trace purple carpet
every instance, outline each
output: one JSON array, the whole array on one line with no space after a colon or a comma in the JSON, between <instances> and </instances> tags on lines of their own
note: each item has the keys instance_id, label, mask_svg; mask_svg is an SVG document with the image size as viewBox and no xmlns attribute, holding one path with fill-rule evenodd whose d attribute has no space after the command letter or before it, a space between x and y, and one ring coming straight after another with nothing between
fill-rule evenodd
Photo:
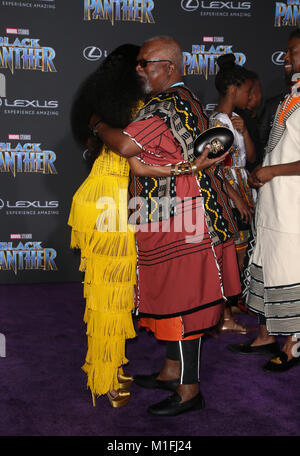
<instances>
[{"instance_id":1,"label":"purple carpet","mask_svg":"<svg viewBox=\"0 0 300 456\"><path fill-rule=\"evenodd\" d=\"M259 355L250 356L233 354L226 348L227 344L245 341L247 336L223 334L216 338L206 336L202 345L201 372L201 389L206 401L206 408L201 411L192 412L171 418L159 418L146 415L147 406L165 397L168 392L144 390L134 385L132 389L132 399L128 405L120 409L112 409L106 397L98 398L95 409L92 407L91 396L86 387L86 376L81 370L86 350L85 326L83 322L84 304L82 297L82 285L78 283L60 284L0 285L0 300L1 304L0 333L4 334L6 341L6 356L0 358L0 436L298 436L300 432L300 413L299 388L300 366L285 373L273 374L264 372L261 367L269 358ZM132 374L154 372L160 370L166 347L144 331L138 331L138 337L127 344L127 356L131 360L126 370ZM240 320L256 326L256 316L243 314L236 317Z\"/></svg>"}]
</instances>

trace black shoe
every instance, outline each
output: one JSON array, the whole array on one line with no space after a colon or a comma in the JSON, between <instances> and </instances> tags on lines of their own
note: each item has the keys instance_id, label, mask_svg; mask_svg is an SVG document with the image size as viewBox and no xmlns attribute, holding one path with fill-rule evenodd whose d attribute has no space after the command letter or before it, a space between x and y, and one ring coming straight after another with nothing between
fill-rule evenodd
<instances>
[{"instance_id":1,"label":"black shoe","mask_svg":"<svg viewBox=\"0 0 300 456\"><path fill-rule=\"evenodd\" d=\"M158 380L157 377L160 373L153 373L155 374L147 375L138 375L134 376L134 383L144 388L149 389L160 389L172 391L176 391L177 388L179 384L179 378L174 380L168 380L164 381L162 380Z\"/></svg>"},{"instance_id":2,"label":"black shoe","mask_svg":"<svg viewBox=\"0 0 300 456\"><path fill-rule=\"evenodd\" d=\"M265 371L272 372L283 372L288 370L297 365L300 365L300 357L294 357L290 360L288 362L288 355L284 352L281 351L276 358L271 359L263 368Z\"/></svg>"},{"instance_id":3,"label":"black shoe","mask_svg":"<svg viewBox=\"0 0 300 456\"><path fill-rule=\"evenodd\" d=\"M228 349L233 352L241 354L254 354L273 355L277 355L280 351L280 347L278 343L278 342L271 343L258 346L251 346L251 345L255 339L254 339L242 344L231 344L227 346Z\"/></svg>"},{"instance_id":4,"label":"black shoe","mask_svg":"<svg viewBox=\"0 0 300 456\"><path fill-rule=\"evenodd\" d=\"M200 392L193 398L180 404L181 398L176 391L173 395L162 401L151 406L147 410L149 414L159 416L174 416L190 411L203 409L205 406L205 402L203 397Z\"/></svg>"}]
</instances>

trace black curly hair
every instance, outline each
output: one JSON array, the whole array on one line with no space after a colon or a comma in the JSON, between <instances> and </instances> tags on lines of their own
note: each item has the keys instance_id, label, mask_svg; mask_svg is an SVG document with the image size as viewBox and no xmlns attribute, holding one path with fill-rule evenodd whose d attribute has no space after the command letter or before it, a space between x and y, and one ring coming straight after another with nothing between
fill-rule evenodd
<instances>
[{"instance_id":1,"label":"black curly hair","mask_svg":"<svg viewBox=\"0 0 300 456\"><path fill-rule=\"evenodd\" d=\"M228 86L232 85L240 87L245 81L249 79L253 79L253 75L245 68L239 65L235 64L235 58L234 54L230 53L222 55L217 59L217 63L219 67L219 70L215 78L215 86L221 96L225 96L227 92Z\"/></svg>"},{"instance_id":2,"label":"black curly hair","mask_svg":"<svg viewBox=\"0 0 300 456\"><path fill-rule=\"evenodd\" d=\"M86 146L89 138L89 150L85 157L89 164L91 165L100 153L103 144L100 139L93 136L88 126L89 121L92 115L96 114L106 123L113 127L122 128L129 124L139 101L143 98L142 88L136 70L136 60L140 47L133 44L125 44L120 46L110 53L107 57L93 73L87 77L79 87L74 97L71 110L71 127L75 140L80 144Z\"/></svg>"},{"instance_id":3,"label":"black curly hair","mask_svg":"<svg viewBox=\"0 0 300 456\"><path fill-rule=\"evenodd\" d=\"M295 37L300 39L300 28L297 28L293 30L290 34L288 38L288 40L289 40Z\"/></svg>"}]
</instances>

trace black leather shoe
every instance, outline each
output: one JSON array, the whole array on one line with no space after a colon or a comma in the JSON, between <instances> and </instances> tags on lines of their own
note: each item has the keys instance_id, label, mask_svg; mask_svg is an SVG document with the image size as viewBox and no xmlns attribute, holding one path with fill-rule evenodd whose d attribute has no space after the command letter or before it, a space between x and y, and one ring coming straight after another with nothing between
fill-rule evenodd
<instances>
[{"instance_id":1,"label":"black leather shoe","mask_svg":"<svg viewBox=\"0 0 300 456\"><path fill-rule=\"evenodd\" d=\"M268 344L266 344L258 346L251 346L251 345L255 339L254 339L242 344L231 344L227 346L228 349L233 352L241 354L254 354L273 355L277 355L280 351L280 347L278 343L276 342Z\"/></svg>"},{"instance_id":2,"label":"black leather shoe","mask_svg":"<svg viewBox=\"0 0 300 456\"><path fill-rule=\"evenodd\" d=\"M267 363L265 365L263 368L265 371L272 372L283 372L288 370L297 365L300 365L300 357L294 357L290 360L288 362L288 355L284 352L281 351L278 355L278 356L272 359Z\"/></svg>"},{"instance_id":3,"label":"black leather shoe","mask_svg":"<svg viewBox=\"0 0 300 456\"><path fill-rule=\"evenodd\" d=\"M159 416L174 416L190 411L203 409L205 406L205 402L203 396L199 391L199 394L190 400L180 403L181 398L176 391L173 395L162 401L151 406L147 410L149 414Z\"/></svg>"},{"instance_id":4,"label":"black leather shoe","mask_svg":"<svg viewBox=\"0 0 300 456\"><path fill-rule=\"evenodd\" d=\"M163 381L164 380L158 380L157 377L160 373L153 373L155 374L147 375L138 375L134 376L134 383L137 385L147 389L161 389L165 390L174 391L176 390L179 384L179 379Z\"/></svg>"}]
</instances>

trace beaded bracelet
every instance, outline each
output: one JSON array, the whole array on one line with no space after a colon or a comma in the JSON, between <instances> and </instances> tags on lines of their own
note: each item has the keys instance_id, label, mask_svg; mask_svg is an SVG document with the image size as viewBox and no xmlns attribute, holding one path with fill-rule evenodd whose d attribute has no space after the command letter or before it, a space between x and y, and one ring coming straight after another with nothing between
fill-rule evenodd
<instances>
[{"instance_id":1,"label":"beaded bracelet","mask_svg":"<svg viewBox=\"0 0 300 456\"><path fill-rule=\"evenodd\" d=\"M171 176L176 176L188 174L193 174L193 166L191 162L186 162L188 163L176 164L172 164L171 167ZM197 170L197 167L196 168Z\"/></svg>"},{"instance_id":2,"label":"beaded bracelet","mask_svg":"<svg viewBox=\"0 0 300 456\"><path fill-rule=\"evenodd\" d=\"M181 173L178 170L178 165L176 164L172 164L170 169L171 171L171 176L177 176Z\"/></svg>"},{"instance_id":3,"label":"beaded bracelet","mask_svg":"<svg viewBox=\"0 0 300 456\"><path fill-rule=\"evenodd\" d=\"M194 163L195 162L191 162L191 173L193 176L198 172L198 168L197 167Z\"/></svg>"},{"instance_id":4,"label":"beaded bracelet","mask_svg":"<svg viewBox=\"0 0 300 456\"><path fill-rule=\"evenodd\" d=\"M191 174L191 166L190 162L186 162L188 163L181 164L178 166L178 170L179 169L181 174Z\"/></svg>"}]
</instances>

